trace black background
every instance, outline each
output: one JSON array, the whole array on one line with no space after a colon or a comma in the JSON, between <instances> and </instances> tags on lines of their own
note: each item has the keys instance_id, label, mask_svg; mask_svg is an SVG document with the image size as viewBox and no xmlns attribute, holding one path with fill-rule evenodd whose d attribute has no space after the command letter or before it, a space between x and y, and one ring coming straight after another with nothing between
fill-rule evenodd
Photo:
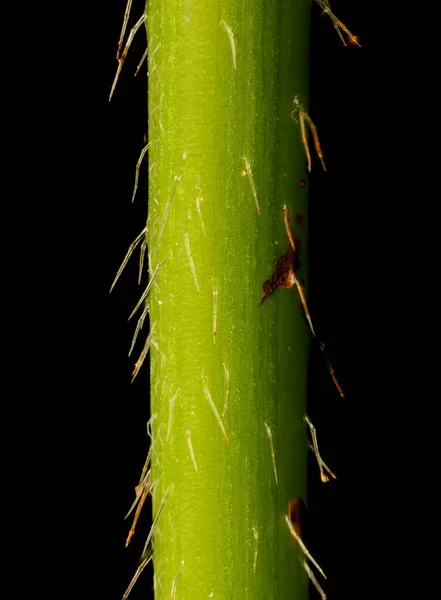
<instances>
[{"instance_id":1,"label":"black background","mask_svg":"<svg viewBox=\"0 0 441 600\"><path fill-rule=\"evenodd\" d=\"M325 460L337 474L338 480L322 485L313 459L309 466L309 502L306 534L308 547L329 576L324 585L329 600L367 596L374 567L363 559L366 544L372 544L377 522L376 498L371 486L379 443L384 444L383 423L372 416L372 405L378 401L375 367L375 318L378 308L375 268L378 213L372 210L372 191L377 185L378 173L372 149L379 147L378 115L372 110L368 0L333 0L333 10L360 39L362 47L342 47L329 19L322 17L316 4L312 8L310 114L317 125L328 170L322 173L317 162L310 178L309 216L310 220L309 305L316 329L324 340L347 397L343 401L333 390L319 354L311 352L309 414L318 430L320 449ZM83 106L88 106L86 124L76 117L81 133L86 132L84 158L76 157L68 172L79 174L71 210L79 215L77 230L71 242L81 248L79 263L73 270L78 285L75 294L84 316L79 319L77 335L83 339L83 356L75 359L72 389L79 389L87 378L88 388L78 408L88 417L83 446L89 449L77 491L91 524L81 543L92 556L90 593L84 596L119 600L134 573L149 524L147 504L129 549L123 548L130 523L122 520L133 499L134 489L149 445L145 426L149 417L148 368L143 367L134 384L130 384L133 360L126 358L133 330L126 320L138 297L136 260L131 262L110 297L107 291L128 246L141 229L146 217L147 174L143 165L136 203L130 204L135 166L147 131L145 66L136 79L131 76L145 48L145 32L136 35L111 104L107 100L116 67L115 53L126 2L115 0L105 4L86 52L80 52L79 64L88 63L78 74ZM148 598L152 587L152 571L147 568L132 593L133 600ZM143 10L143 1L134 0L130 25ZM87 178L87 194L80 191ZM312 589L310 598L319 598Z\"/></svg>"}]
</instances>

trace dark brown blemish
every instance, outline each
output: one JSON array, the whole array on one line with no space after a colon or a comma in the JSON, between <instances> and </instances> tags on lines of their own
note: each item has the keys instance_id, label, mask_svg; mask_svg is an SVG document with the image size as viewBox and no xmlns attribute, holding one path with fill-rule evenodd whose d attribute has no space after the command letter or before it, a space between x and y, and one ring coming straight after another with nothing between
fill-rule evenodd
<instances>
[{"instance_id":1,"label":"dark brown blemish","mask_svg":"<svg viewBox=\"0 0 441 600\"><path fill-rule=\"evenodd\" d=\"M304 504L300 497L296 497L289 502L288 513L289 518L293 526L300 537L302 537L304 526L305 508Z\"/></svg>"},{"instance_id":2,"label":"dark brown blemish","mask_svg":"<svg viewBox=\"0 0 441 600\"><path fill-rule=\"evenodd\" d=\"M294 267L295 255L291 246L289 246L286 253L279 258L276 263L271 278L263 283L262 287L264 294L259 305L260 307L266 299L272 295L277 288L292 288L295 284L295 272Z\"/></svg>"},{"instance_id":3,"label":"dark brown blemish","mask_svg":"<svg viewBox=\"0 0 441 600\"><path fill-rule=\"evenodd\" d=\"M296 236L295 238L296 251L295 253L290 244L288 247L286 253L277 259L271 278L265 281L262 286L263 292L263 296L259 304L260 307L265 300L273 294L277 288L290 288L294 286L296 281L296 273L300 266L300 262L298 256L298 251L300 247L300 243Z\"/></svg>"},{"instance_id":4,"label":"dark brown blemish","mask_svg":"<svg viewBox=\"0 0 441 600\"><path fill-rule=\"evenodd\" d=\"M300 181L300 185L301 187L305 187L306 185L306 180L302 178Z\"/></svg>"},{"instance_id":5,"label":"dark brown blemish","mask_svg":"<svg viewBox=\"0 0 441 600\"><path fill-rule=\"evenodd\" d=\"M296 213L295 218L295 224L301 226L303 223L304 219L304 215L300 213ZM295 239L296 243L297 243L297 238L296 241Z\"/></svg>"}]
</instances>

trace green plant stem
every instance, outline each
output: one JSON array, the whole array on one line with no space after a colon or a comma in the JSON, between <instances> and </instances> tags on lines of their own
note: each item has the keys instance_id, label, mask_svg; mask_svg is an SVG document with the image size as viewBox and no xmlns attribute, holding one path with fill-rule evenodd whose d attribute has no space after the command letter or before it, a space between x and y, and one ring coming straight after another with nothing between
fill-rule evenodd
<instances>
[{"instance_id":1,"label":"green plant stem","mask_svg":"<svg viewBox=\"0 0 441 600\"><path fill-rule=\"evenodd\" d=\"M148 236L150 273L163 261L150 294L150 325L155 324L151 350L152 471L154 516L166 496L154 536L155 591L157 600L176 598L188 600L253 598L306 598L307 577L301 566L299 549L283 520L291 497L306 499L307 438L303 420L306 403L309 332L304 321L296 288L278 290L259 308L263 282L271 277L276 261L288 247L282 208L286 204L291 210L291 220L301 245L299 278L306 278L307 189L299 184L306 175L306 163L298 124L291 116L294 95L307 107L310 0L271 1L267 0L151 0L147 3L149 58L148 104L149 108L149 207ZM302 224L294 225L294 214L302 214ZM247 169L249 163L257 201Z\"/></svg>"}]
</instances>

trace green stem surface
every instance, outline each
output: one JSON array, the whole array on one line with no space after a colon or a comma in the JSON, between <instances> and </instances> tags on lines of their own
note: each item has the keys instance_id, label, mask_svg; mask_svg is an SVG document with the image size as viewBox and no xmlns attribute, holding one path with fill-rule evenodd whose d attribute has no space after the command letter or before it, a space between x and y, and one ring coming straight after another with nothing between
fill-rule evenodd
<instances>
[{"instance_id":1,"label":"green stem surface","mask_svg":"<svg viewBox=\"0 0 441 600\"><path fill-rule=\"evenodd\" d=\"M149 257L151 273L163 261L150 294L150 324L155 326L151 350L151 378L153 515L167 494L153 539L156 599L238 599L307 598L307 578L300 564L300 552L283 519L290 499L299 496L306 502L307 437L303 420L306 403L309 335L296 288L278 290L259 308L263 284L272 274L276 260L287 251L288 241L283 220L283 205L291 208L291 221L301 244L299 278L306 277L307 189L299 184L306 176L306 164L298 123L291 117L294 95L307 106L310 0L151 0L147 1L149 58L148 104L149 114ZM246 166L249 162L260 214ZM267 427L271 430L276 475Z\"/></svg>"}]
</instances>

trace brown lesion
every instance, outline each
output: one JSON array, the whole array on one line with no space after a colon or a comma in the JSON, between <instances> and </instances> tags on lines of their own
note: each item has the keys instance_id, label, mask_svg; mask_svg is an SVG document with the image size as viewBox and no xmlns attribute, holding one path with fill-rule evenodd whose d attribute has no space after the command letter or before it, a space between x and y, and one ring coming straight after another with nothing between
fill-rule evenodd
<instances>
[{"instance_id":1,"label":"brown lesion","mask_svg":"<svg viewBox=\"0 0 441 600\"><path fill-rule=\"evenodd\" d=\"M263 296L260 302L259 306L274 293L277 288L292 288L296 283L296 272L300 265L298 258L299 241L294 235L289 224L289 219L290 211L286 208L285 215L285 222L288 236L290 243L284 255L277 259L271 278L265 281L262 286L263 292Z\"/></svg>"},{"instance_id":2,"label":"brown lesion","mask_svg":"<svg viewBox=\"0 0 441 600\"><path fill-rule=\"evenodd\" d=\"M298 257L299 243L292 230L289 222L290 214L290 210L285 207L284 212L284 219L289 245L285 254L280 257L276 262L271 278L265 281L262 286L263 292L263 296L259 304L260 307L265 300L271 296L277 288L290 288L296 285L304 315L308 324L313 338L317 343L320 349L323 354L327 369L341 397L344 397L344 393L336 377L335 372L329 360L324 343L317 335L314 328L309 311L302 281L298 279L296 274L300 265Z\"/></svg>"},{"instance_id":3,"label":"brown lesion","mask_svg":"<svg viewBox=\"0 0 441 600\"><path fill-rule=\"evenodd\" d=\"M317 562L310 553L304 543L301 536L300 531L302 527L301 512L300 508L302 505L301 499L297 497L289 502L288 509L285 515L285 520L292 536L296 541L300 547L303 553L302 562L306 562L309 560L315 566L325 579L327 577Z\"/></svg>"},{"instance_id":4,"label":"brown lesion","mask_svg":"<svg viewBox=\"0 0 441 600\"><path fill-rule=\"evenodd\" d=\"M277 288L292 288L295 284L294 257L294 253L290 246L288 247L287 252L278 259L275 265L271 278L265 281L262 286L264 294L259 305L260 307L265 300L271 296Z\"/></svg>"},{"instance_id":5,"label":"brown lesion","mask_svg":"<svg viewBox=\"0 0 441 600\"><path fill-rule=\"evenodd\" d=\"M290 500L288 510L288 515L291 522L296 531L300 537L302 537L304 528L305 505L304 504L300 497L295 497L294 499Z\"/></svg>"}]
</instances>

